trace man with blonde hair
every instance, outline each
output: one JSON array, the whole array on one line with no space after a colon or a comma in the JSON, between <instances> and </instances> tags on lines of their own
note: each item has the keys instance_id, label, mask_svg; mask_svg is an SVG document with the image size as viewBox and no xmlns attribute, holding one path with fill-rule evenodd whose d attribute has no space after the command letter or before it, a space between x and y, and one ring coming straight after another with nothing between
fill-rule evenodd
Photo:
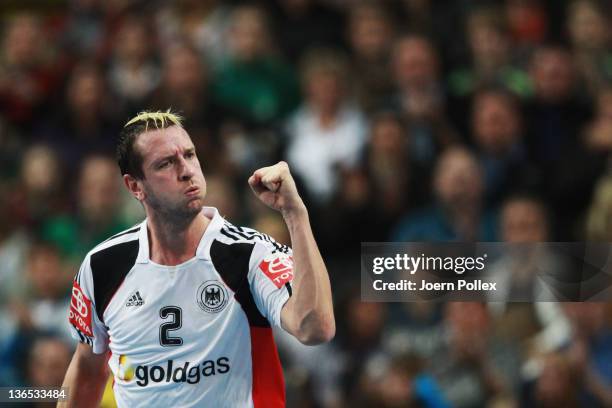
<instances>
[{"instance_id":1,"label":"man with blonde hair","mask_svg":"<svg viewBox=\"0 0 612 408\"><path fill-rule=\"evenodd\" d=\"M144 112L127 122L119 138L117 156L125 186L144 207L147 218L140 224L108 239L89 252L74 280L69 318L75 337L80 341L64 380L64 386L69 387L67 406L90 406L99 402L107 378L106 363L113 373L115 398L119 407L155 406L282 407L285 403L282 373L271 329L272 324L281 327L305 344L315 344L331 340L335 333L330 284L326 269L311 231L307 210L298 193L287 164L283 162L256 170L247 182L261 201L282 214L291 236L292 249L253 229L235 226L223 219L215 208L204 206L206 182L191 139L181 124L181 117L169 112Z\"/></svg>"}]
</instances>

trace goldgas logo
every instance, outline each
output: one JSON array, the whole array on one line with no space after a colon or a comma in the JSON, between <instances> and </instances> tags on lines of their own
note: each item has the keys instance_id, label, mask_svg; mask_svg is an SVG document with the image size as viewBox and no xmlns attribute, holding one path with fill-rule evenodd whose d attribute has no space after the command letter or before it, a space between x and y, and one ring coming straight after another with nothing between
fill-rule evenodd
<instances>
[{"instance_id":1,"label":"goldgas logo","mask_svg":"<svg viewBox=\"0 0 612 408\"><path fill-rule=\"evenodd\" d=\"M201 309L209 313L219 313L227 304L229 299L227 291L224 286L217 281L206 281L198 288L196 300Z\"/></svg>"},{"instance_id":2,"label":"goldgas logo","mask_svg":"<svg viewBox=\"0 0 612 408\"><path fill-rule=\"evenodd\" d=\"M285 254L276 254L274 255L270 255L261 262L259 266L266 276L274 283L277 288L280 288L288 282L293 281L293 260L292 256Z\"/></svg>"},{"instance_id":3,"label":"goldgas logo","mask_svg":"<svg viewBox=\"0 0 612 408\"><path fill-rule=\"evenodd\" d=\"M152 382L157 383L166 382L196 384L200 382L203 378L228 373L230 370L230 360L226 357L221 357L214 360L205 360L198 364L189 362L179 363L174 360L168 360L165 364L159 365L137 365L134 369L129 363L126 356L121 355L119 359L119 369L117 377L128 382L136 377L136 384L141 387L146 387ZM122 357L125 357L122 364ZM122 368L126 363L127 367Z\"/></svg>"}]
</instances>

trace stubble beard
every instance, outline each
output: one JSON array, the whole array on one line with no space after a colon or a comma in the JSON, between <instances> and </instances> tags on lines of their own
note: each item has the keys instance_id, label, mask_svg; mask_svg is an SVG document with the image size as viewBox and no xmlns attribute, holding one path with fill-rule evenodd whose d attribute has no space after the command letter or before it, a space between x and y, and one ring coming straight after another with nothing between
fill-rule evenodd
<instances>
[{"instance_id":1,"label":"stubble beard","mask_svg":"<svg viewBox=\"0 0 612 408\"><path fill-rule=\"evenodd\" d=\"M149 191L147 194L147 198L148 204L151 208L165 223L181 228L188 225L201 211L203 207L202 197L199 197L199 202L197 206L192 206L191 201L173 202L169 202L160 198L160 197Z\"/></svg>"}]
</instances>

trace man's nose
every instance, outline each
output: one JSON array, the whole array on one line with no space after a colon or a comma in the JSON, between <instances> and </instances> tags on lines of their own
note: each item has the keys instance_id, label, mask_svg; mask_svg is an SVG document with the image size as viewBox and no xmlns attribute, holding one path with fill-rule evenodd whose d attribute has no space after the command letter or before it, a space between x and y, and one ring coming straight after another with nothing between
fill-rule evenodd
<instances>
[{"instance_id":1,"label":"man's nose","mask_svg":"<svg viewBox=\"0 0 612 408\"><path fill-rule=\"evenodd\" d=\"M190 180L193 176L194 172L192 168L187 161L183 158L181 158L180 161L179 175L179 179L182 181L186 181Z\"/></svg>"}]
</instances>

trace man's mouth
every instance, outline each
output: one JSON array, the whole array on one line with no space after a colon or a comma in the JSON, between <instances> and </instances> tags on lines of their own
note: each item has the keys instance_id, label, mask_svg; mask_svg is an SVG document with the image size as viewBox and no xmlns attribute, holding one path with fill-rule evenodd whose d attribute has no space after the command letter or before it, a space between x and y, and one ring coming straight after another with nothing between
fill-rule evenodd
<instances>
[{"instance_id":1,"label":"man's mouth","mask_svg":"<svg viewBox=\"0 0 612 408\"><path fill-rule=\"evenodd\" d=\"M185 195L189 196L191 196L189 197L198 195L200 191L199 187L195 186L192 186L185 191Z\"/></svg>"}]
</instances>

